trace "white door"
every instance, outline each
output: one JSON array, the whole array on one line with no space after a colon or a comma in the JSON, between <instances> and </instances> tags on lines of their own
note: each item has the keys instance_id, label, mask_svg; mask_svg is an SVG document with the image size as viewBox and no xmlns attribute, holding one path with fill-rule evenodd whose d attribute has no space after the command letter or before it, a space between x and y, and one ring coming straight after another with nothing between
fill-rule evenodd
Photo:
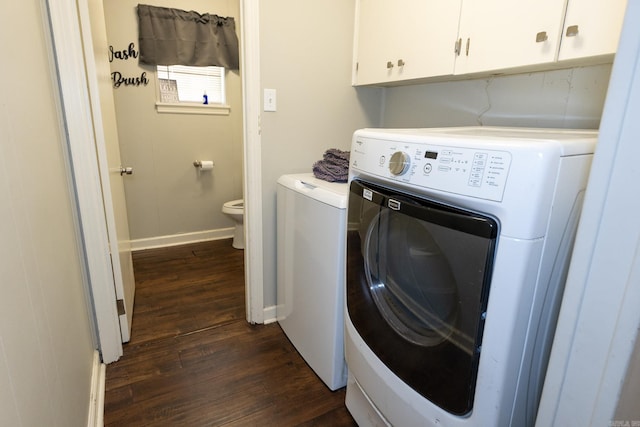
<instances>
[{"instance_id":1,"label":"white door","mask_svg":"<svg viewBox=\"0 0 640 427\"><path fill-rule=\"evenodd\" d=\"M357 64L354 82L359 85L407 80L452 74L454 69L454 58L453 47L457 35L461 1L421 0L406 0L390 2L383 0L361 0L357 2L356 35L356 58Z\"/></svg>"},{"instance_id":2,"label":"white door","mask_svg":"<svg viewBox=\"0 0 640 427\"><path fill-rule=\"evenodd\" d=\"M110 248L122 342L129 342L132 322L135 287L123 179L127 179L126 166L121 164L113 92L111 82L105 19L102 0L79 1L79 8L88 84L92 111L100 176L102 183L106 222Z\"/></svg>"},{"instance_id":3,"label":"white door","mask_svg":"<svg viewBox=\"0 0 640 427\"><path fill-rule=\"evenodd\" d=\"M88 3L83 0L48 0L47 5L53 57L56 61L50 72L58 80L60 91L60 119L64 121L67 139L70 168L69 175L78 208L78 225L81 238L78 242L85 255L85 278L87 285L86 299L94 320L92 324L96 347L100 350L103 362L108 363L118 360L122 354L123 330L127 331L124 337L128 339L128 325L121 327L116 300L125 297L115 221L105 142L105 131L98 92L99 82L92 43L85 42L91 40ZM106 122L113 131L114 119Z\"/></svg>"},{"instance_id":4,"label":"white door","mask_svg":"<svg viewBox=\"0 0 640 427\"><path fill-rule=\"evenodd\" d=\"M623 0L612 1L608 0L572 0L568 2L558 60L564 60L602 55L611 55L615 53L617 48L627 1Z\"/></svg>"},{"instance_id":5,"label":"white door","mask_svg":"<svg viewBox=\"0 0 640 427\"><path fill-rule=\"evenodd\" d=\"M484 0L482 1L463 1L460 23L459 39L461 40L460 53L456 58L455 74L462 74L548 63L555 61L560 41L560 34L565 8L565 1L551 0L533 0L521 1L499 0Z\"/></svg>"}]
</instances>

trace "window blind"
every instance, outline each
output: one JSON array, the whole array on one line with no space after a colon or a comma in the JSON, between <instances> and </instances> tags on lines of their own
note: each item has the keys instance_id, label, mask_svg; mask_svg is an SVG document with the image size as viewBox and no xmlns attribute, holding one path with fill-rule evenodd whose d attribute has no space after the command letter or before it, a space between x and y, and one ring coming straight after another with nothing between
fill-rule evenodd
<instances>
[{"instance_id":1,"label":"window blind","mask_svg":"<svg viewBox=\"0 0 640 427\"><path fill-rule=\"evenodd\" d=\"M225 68L213 66L207 67L195 67L176 65L167 66L157 65L158 78L175 80L178 88L178 95L180 102L195 102L202 103L204 93L208 98L208 102L212 104L226 104L225 83Z\"/></svg>"}]
</instances>

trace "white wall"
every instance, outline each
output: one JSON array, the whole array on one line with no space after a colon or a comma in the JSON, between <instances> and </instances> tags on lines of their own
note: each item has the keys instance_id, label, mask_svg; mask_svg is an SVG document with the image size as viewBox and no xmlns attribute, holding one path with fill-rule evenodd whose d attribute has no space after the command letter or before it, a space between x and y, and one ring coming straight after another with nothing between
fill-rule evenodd
<instances>
[{"instance_id":1,"label":"white wall","mask_svg":"<svg viewBox=\"0 0 640 427\"><path fill-rule=\"evenodd\" d=\"M90 387L93 347L85 295L74 213L75 209L71 194L62 128L58 111L57 87L52 75L51 50L39 0L2 3L0 15L0 43L4 64L19 64L15 68L5 67L0 82L2 94L0 107L0 200L0 295L0 426L78 426L86 424Z\"/></svg>"},{"instance_id":2,"label":"white wall","mask_svg":"<svg viewBox=\"0 0 640 427\"><path fill-rule=\"evenodd\" d=\"M640 408L638 408L638 396L640 396L640 336L635 337L635 346L630 358L629 364L627 368L625 382L620 391L620 398L617 405L616 411L614 416L615 420L625 421L630 420L640 421Z\"/></svg>"},{"instance_id":3,"label":"white wall","mask_svg":"<svg viewBox=\"0 0 640 427\"><path fill-rule=\"evenodd\" d=\"M598 128L610 77L611 64L487 78L388 88L385 94L383 127L423 127L481 125L522 126L564 128Z\"/></svg>"},{"instance_id":4,"label":"white wall","mask_svg":"<svg viewBox=\"0 0 640 427\"><path fill-rule=\"evenodd\" d=\"M263 209L264 279L264 300L265 308L276 304L276 268L276 181L281 174L310 172L315 161L321 159L325 150L333 147L346 150L350 147L352 133L359 128L378 124L381 89L369 88L355 90L350 86L353 29L355 1L334 0L311 2L288 0L274 0L260 4L260 28L261 84L263 88L277 89L277 112L263 112L261 117Z\"/></svg>"},{"instance_id":5,"label":"white wall","mask_svg":"<svg viewBox=\"0 0 640 427\"><path fill-rule=\"evenodd\" d=\"M133 77L145 72L150 82L147 86L116 88L114 94L122 163L134 168L134 174L124 178L130 233L135 246L139 246L136 240L150 239L178 234L204 232L233 227L233 221L221 212L223 203L242 197L242 156L243 152L241 79L237 70L226 72L227 99L232 111L226 116L157 113L155 105L156 89L155 67L138 64L137 59L116 60L111 63L111 70ZM116 50L124 50L133 41L138 48L137 0L104 1L108 41ZM238 36L240 32L239 0L191 0L187 2L175 0L156 0L154 5L234 17ZM216 165L211 172L199 173L193 165L193 160L213 160ZM106 56L108 46L104 46Z\"/></svg>"}]
</instances>

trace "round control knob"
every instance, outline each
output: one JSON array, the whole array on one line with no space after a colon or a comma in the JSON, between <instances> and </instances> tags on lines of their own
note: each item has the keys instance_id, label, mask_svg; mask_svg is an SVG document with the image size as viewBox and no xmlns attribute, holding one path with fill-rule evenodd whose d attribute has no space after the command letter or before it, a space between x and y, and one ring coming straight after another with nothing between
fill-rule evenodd
<instances>
[{"instance_id":1,"label":"round control knob","mask_svg":"<svg viewBox=\"0 0 640 427\"><path fill-rule=\"evenodd\" d=\"M390 159L389 164L389 169L392 174L397 176L402 175L408 171L410 164L410 158L408 154L401 151L393 153Z\"/></svg>"}]
</instances>

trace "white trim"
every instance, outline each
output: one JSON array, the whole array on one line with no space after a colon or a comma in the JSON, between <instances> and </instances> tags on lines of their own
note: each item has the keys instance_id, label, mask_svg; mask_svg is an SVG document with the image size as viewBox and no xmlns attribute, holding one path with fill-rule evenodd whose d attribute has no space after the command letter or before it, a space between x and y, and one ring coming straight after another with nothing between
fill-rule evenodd
<instances>
[{"instance_id":1,"label":"white trim","mask_svg":"<svg viewBox=\"0 0 640 427\"><path fill-rule=\"evenodd\" d=\"M185 233L161 236L150 238L131 240L131 247L132 251L136 251L148 249L181 245L221 239L233 238L235 227L230 228L216 229L197 232Z\"/></svg>"},{"instance_id":2,"label":"white trim","mask_svg":"<svg viewBox=\"0 0 640 427\"><path fill-rule=\"evenodd\" d=\"M158 113L188 114L215 115L230 115L230 105L214 104L206 104L208 105L193 103L181 103L181 104L161 102L156 102L156 108Z\"/></svg>"},{"instance_id":3,"label":"white trim","mask_svg":"<svg viewBox=\"0 0 640 427\"><path fill-rule=\"evenodd\" d=\"M273 323L277 321L277 317L276 306L271 306L269 307L265 307L263 311L263 322L264 324L268 324Z\"/></svg>"},{"instance_id":4,"label":"white trim","mask_svg":"<svg viewBox=\"0 0 640 427\"><path fill-rule=\"evenodd\" d=\"M96 427L104 427L104 408L105 404L106 384L106 366L103 362L100 366L99 377L99 386L96 403L96 410L97 416L96 423Z\"/></svg>"},{"instance_id":5,"label":"white trim","mask_svg":"<svg viewBox=\"0 0 640 427\"><path fill-rule=\"evenodd\" d=\"M99 343L103 361L107 363L118 360L122 353L122 341L117 313L115 287L106 225L105 210L100 177L87 80L77 5L75 0L63 0L54 2L47 0L58 75L72 168L70 173L75 184L87 268L93 301L101 301L101 304L92 304L95 314Z\"/></svg>"},{"instance_id":6,"label":"white trim","mask_svg":"<svg viewBox=\"0 0 640 427\"><path fill-rule=\"evenodd\" d=\"M263 279L262 184L260 121L260 72L259 31L259 0L241 0L241 9L242 35L241 40L242 51L241 66L244 99L243 106L244 128L244 185L245 215L244 221L245 227L245 269L247 321L251 323L264 323Z\"/></svg>"},{"instance_id":7,"label":"white trim","mask_svg":"<svg viewBox=\"0 0 640 427\"><path fill-rule=\"evenodd\" d=\"M360 0L355 0L355 11L354 32L354 36L352 42L352 52L353 52L351 64L351 82L352 86L356 86L357 82L357 78L358 70L357 72L358 63L356 60L358 57L359 35L360 17Z\"/></svg>"},{"instance_id":8,"label":"white trim","mask_svg":"<svg viewBox=\"0 0 640 427\"><path fill-rule=\"evenodd\" d=\"M87 427L102 427L104 424L104 404L106 375L106 365L100 362L99 352L95 350L93 358L89 404L87 423Z\"/></svg>"}]
</instances>

